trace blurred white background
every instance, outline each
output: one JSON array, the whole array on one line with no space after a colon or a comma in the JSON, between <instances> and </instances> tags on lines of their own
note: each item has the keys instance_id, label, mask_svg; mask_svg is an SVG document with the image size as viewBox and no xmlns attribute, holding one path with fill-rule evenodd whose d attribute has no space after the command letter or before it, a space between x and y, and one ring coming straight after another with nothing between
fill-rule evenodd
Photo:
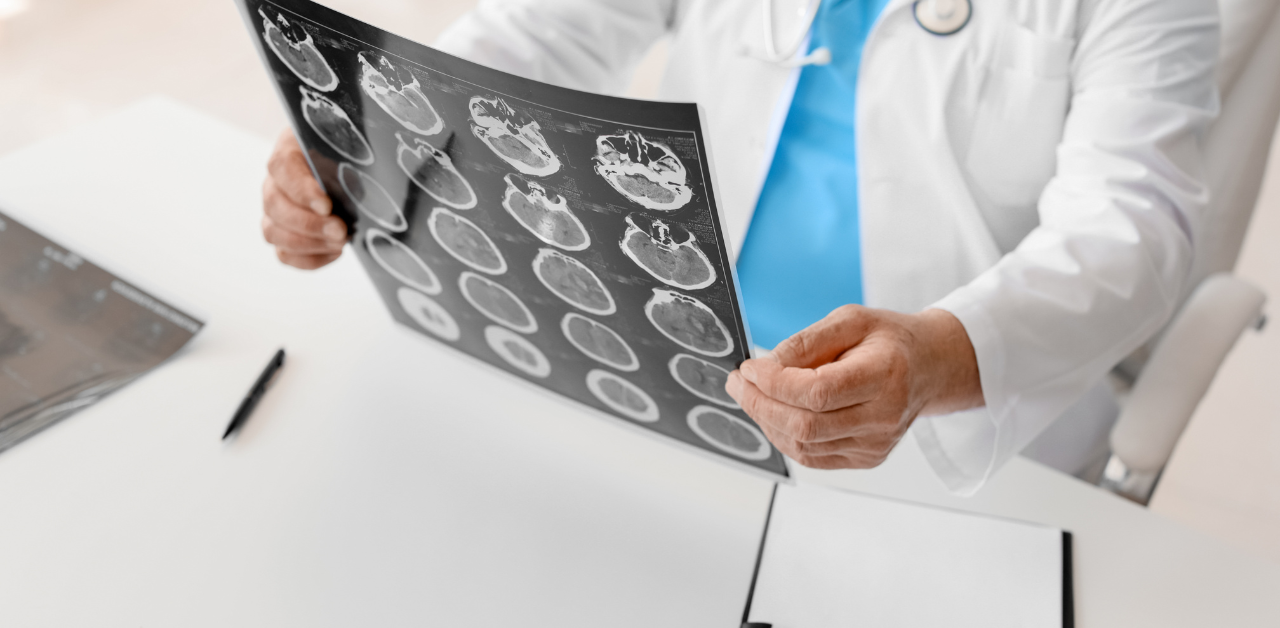
<instances>
[{"instance_id":1,"label":"blurred white background","mask_svg":"<svg viewBox=\"0 0 1280 628\"><path fill-rule=\"evenodd\" d=\"M0 155L49 135L66 131L149 94L163 93L266 138L272 138L287 124L232 0L0 0ZM1262 287L1271 297L1272 324L1263 333L1247 332L1227 361L1184 436L1151 503L1151 509L1252 552L1280 563L1280 372L1280 156L1273 154L1260 202L1238 266L1238 274ZM472 6L475 0L326 0L323 4L416 41L429 43L454 19ZM638 70L627 93L638 98L654 95L665 59L665 49L658 44Z\"/></svg>"},{"instance_id":2,"label":"blurred white background","mask_svg":"<svg viewBox=\"0 0 1280 628\"><path fill-rule=\"evenodd\" d=\"M264 137L273 137L287 123L232 0L0 0L0 154L73 126L152 93L163 93ZM415 41L429 43L455 19L475 4L475 0L328 0L321 3ZM629 94L644 98L655 94L665 57L659 45L638 70Z\"/></svg>"}]
</instances>

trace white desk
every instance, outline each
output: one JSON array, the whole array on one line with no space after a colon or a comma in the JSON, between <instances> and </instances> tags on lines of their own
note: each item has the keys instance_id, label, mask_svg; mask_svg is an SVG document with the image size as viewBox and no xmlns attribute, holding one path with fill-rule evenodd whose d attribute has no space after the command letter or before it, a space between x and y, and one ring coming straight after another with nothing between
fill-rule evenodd
<instances>
[{"instance_id":1,"label":"white desk","mask_svg":"<svg viewBox=\"0 0 1280 628\"><path fill-rule=\"evenodd\" d=\"M615 427L527 389L394 326L352 256L316 274L282 268L258 236L258 193L268 144L165 100L151 100L76 133L0 158L0 207L56 228L49 236L84 244L95 261L170 292L209 315L207 330L176 360L107 400L0 456L0 624L7 626L646 626L735 627L742 610L770 485ZM1016 461L975 499L950 498L935 482L911 445L873 473L800 473L803 478L916 500L1062 525L1076 532L1078 626L1280 626L1280 567L1244 556L1118 499L1025 461ZM218 438L236 404L277 344L290 350L290 363L238 441L225 445Z\"/></svg>"}]
</instances>

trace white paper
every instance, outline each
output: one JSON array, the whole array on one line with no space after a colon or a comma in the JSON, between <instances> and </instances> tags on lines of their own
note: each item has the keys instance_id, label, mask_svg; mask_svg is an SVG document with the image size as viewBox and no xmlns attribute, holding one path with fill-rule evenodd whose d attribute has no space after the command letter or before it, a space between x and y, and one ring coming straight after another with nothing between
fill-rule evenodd
<instances>
[{"instance_id":1,"label":"white paper","mask_svg":"<svg viewBox=\"0 0 1280 628\"><path fill-rule=\"evenodd\" d=\"M907 627L1061 627L1063 622L1063 531L1054 528L968 514L816 487L792 485L778 487L751 609L750 621L771 623L776 628L799 628L844 626Z\"/></svg>"}]
</instances>

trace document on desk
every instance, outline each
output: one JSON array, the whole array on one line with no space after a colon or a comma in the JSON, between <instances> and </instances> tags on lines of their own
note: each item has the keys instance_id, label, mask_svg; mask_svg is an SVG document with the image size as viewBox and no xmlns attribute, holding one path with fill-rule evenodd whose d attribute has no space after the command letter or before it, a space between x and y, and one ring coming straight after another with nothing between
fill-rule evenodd
<instances>
[{"instance_id":1,"label":"document on desk","mask_svg":"<svg viewBox=\"0 0 1280 628\"><path fill-rule=\"evenodd\" d=\"M696 105L632 100L578 92L496 71L411 42L306 0L239 0L242 14L315 173L352 229L352 246L395 319L427 337L651 435L776 478L787 477L786 461L724 390L724 381L751 348L712 182L707 143Z\"/></svg>"},{"instance_id":2,"label":"document on desk","mask_svg":"<svg viewBox=\"0 0 1280 628\"><path fill-rule=\"evenodd\" d=\"M768 623L777 628L824 626L932 626L990 628L1071 628L1073 621L1069 534L1061 529L959 512L820 487L779 485L776 490L744 621Z\"/></svg>"},{"instance_id":3,"label":"document on desk","mask_svg":"<svg viewBox=\"0 0 1280 628\"><path fill-rule=\"evenodd\" d=\"M0 212L0 451L118 390L172 356L200 330L203 323L124 279L118 277Z\"/></svg>"}]
</instances>

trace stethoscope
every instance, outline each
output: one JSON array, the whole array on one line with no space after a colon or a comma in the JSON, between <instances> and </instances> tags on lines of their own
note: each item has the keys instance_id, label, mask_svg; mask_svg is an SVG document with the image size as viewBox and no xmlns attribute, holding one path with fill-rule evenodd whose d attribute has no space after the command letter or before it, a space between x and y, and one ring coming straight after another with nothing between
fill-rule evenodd
<instances>
[{"instance_id":1,"label":"stethoscope","mask_svg":"<svg viewBox=\"0 0 1280 628\"><path fill-rule=\"evenodd\" d=\"M776 41L774 11L774 0L763 0L762 9L764 40L764 53L763 60L786 67L796 67L808 65L825 65L831 63L831 52L825 47L820 47L801 57L795 57L801 47L806 42L822 0L808 0L800 15L801 28L797 37L786 47L779 48ZM972 13L971 0L916 0L912 7L914 18L923 29L935 35L944 36L959 32L968 22Z\"/></svg>"}]
</instances>

